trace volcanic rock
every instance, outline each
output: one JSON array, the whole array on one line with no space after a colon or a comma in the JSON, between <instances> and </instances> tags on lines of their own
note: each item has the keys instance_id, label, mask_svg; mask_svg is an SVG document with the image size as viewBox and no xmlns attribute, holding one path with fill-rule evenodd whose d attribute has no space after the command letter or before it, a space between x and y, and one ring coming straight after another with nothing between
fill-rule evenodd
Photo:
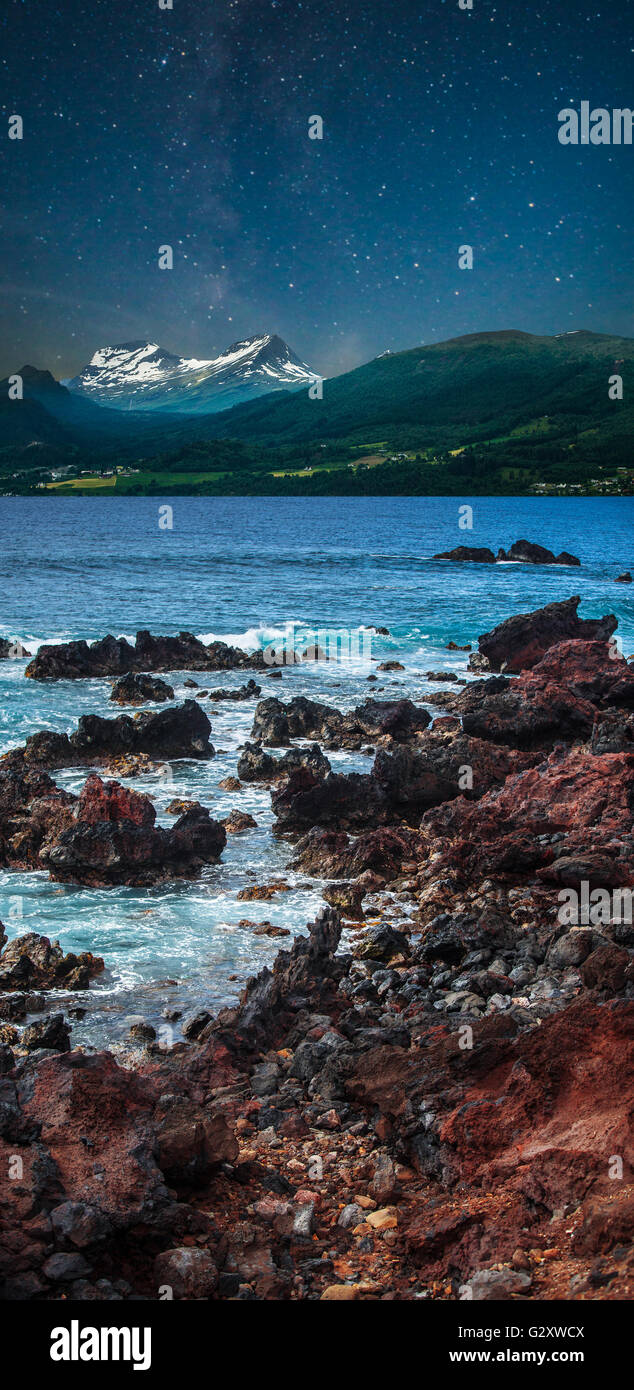
<instances>
[{"instance_id":1,"label":"volcanic rock","mask_svg":"<svg viewBox=\"0 0 634 1390\"><path fill-rule=\"evenodd\" d=\"M279 759L263 751L261 746L247 743L238 761L237 769L239 778L242 782L265 781L272 781L289 776L296 770L308 769L317 780L322 779L331 771L331 765L316 743L309 748L292 748Z\"/></svg>"},{"instance_id":2,"label":"volcanic rock","mask_svg":"<svg viewBox=\"0 0 634 1390\"><path fill-rule=\"evenodd\" d=\"M508 551L499 550L496 558L497 562L518 562L536 564L556 564L570 566L580 566L580 560L569 552L563 551L557 556L550 550L540 545L524 540L518 540L512 544Z\"/></svg>"},{"instance_id":3,"label":"volcanic rock","mask_svg":"<svg viewBox=\"0 0 634 1390\"><path fill-rule=\"evenodd\" d=\"M104 960L88 952L64 954L58 942L52 944L48 938L33 932L29 932L12 940L3 950L0 956L0 991L23 991L57 989L80 990L87 989L91 980L104 970Z\"/></svg>"},{"instance_id":4,"label":"volcanic rock","mask_svg":"<svg viewBox=\"0 0 634 1390\"><path fill-rule=\"evenodd\" d=\"M261 687L251 678L246 684L237 689L226 689L222 688L209 691L208 698L213 701L240 701L260 696L261 691Z\"/></svg>"},{"instance_id":5,"label":"volcanic rock","mask_svg":"<svg viewBox=\"0 0 634 1390\"><path fill-rule=\"evenodd\" d=\"M124 638L115 638L110 635L90 645L84 641L74 641L62 644L42 646L25 671L27 677L39 680L73 679L123 675L129 672L196 670L264 669L264 654L259 650L252 654L218 641L205 645L191 633L183 632L176 636L153 636L146 630L137 632L134 647Z\"/></svg>"},{"instance_id":6,"label":"volcanic rock","mask_svg":"<svg viewBox=\"0 0 634 1390\"><path fill-rule=\"evenodd\" d=\"M479 547L459 546L447 552L441 552L434 555L432 559L446 559L459 562L495 563L495 556L492 550L486 547Z\"/></svg>"},{"instance_id":7,"label":"volcanic rock","mask_svg":"<svg viewBox=\"0 0 634 1390\"><path fill-rule=\"evenodd\" d=\"M416 707L410 700L392 701L378 701L370 699L347 715L332 707L301 697L295 698L286 705L274 696L257 704L251 738L273 746L285 746L294 738L317 738L329 748L359 748L365 742L388 734L399 741L414 737L417 732L426 728L431 721L428 711Z\"/></svg>"},{"instance_id":8,"label":"volcanic rock","mask_svg":"<svg viewBox=\"0 0 634 1390\"><path fill-rule=\"evenodd\" d=\"M30 657L31 653L24 647L19 639L10 639L0 638L0 660L10 659L13 660Z\"/></svg>"},{"instance_id":9,"label":"volcanic rock","mask_svg":"<svg viewBox=\"0 0 634 1390\"><path fill-rule=\"evenodd\" d=\"M27 1051L33 1051L39 1049L45 1049L57 1052L70 1052L70 1026L65 1022L63 1013L59 1012L48 1016L42 1020L38 1020L26 1028L20 1037L20 1046Z\"/></svg>"},{"instance_id":10,"label":"volcanic rock","mask_svg":"<svg viewBox=\"0 0 634 1390\"><path fill-rule=\"evenodd\" d=\"M69 736L45 730L30 736L22 748L16 748L3 757L2 767L36 767L57 768L96 764L120 756L144 754L162 760L181 758L197 759L214 757L214 750L209 740L211 726L206 714L194 700L186 700L183 705L155 712L143 712L135 716L122 715L109 719L96 715L80 716L77 730Z\"/></svg>"},{"instance_id":11,"label":"volcanic rock","mask_svg":"<svg viewBox=\"0 0 634 1390\"><path fill-rule=\"evenodd\" d=\"M549 648L567 639L607 641L617 626L617 618L612 614L599 619L579 619L577 613L580 597L575 596L567 600L553 603L524 615L517 615L505 620L491 631L479 637L479 651L485 657L494 671L506 670L516 672L535 666Z\"/></svg>"},{"instance_id":12,"label":"volcanic rock","mask_svg":"<svg viewBox=\"0 0 634 1390\"><path fill-rule=\"evenodd\" d=\"M156 812L149 799L114 782L105 783L94 773L86 782L80 796L74 821L40 852L40 862L48 868L53 879L107 887L116 884L148 884L164 878L195 875L204 864L216 862L226 843L225 828L210 817L208 810L196 803L179 818L170 830L155 827Z\"/></svg>"},{"instance_id":13,"label":"volcanic rock","mask_svg":"<svg viewBox=\"0 0 634 1390\"><path fill-rule=\"evenodd\" d=\"M159 678L144 674L131 673L123 677L113 685L110 697L111 701L121 704L141 705L149 701L161 703L174 698L174 688Z\"/></svg>"}]
</instances>

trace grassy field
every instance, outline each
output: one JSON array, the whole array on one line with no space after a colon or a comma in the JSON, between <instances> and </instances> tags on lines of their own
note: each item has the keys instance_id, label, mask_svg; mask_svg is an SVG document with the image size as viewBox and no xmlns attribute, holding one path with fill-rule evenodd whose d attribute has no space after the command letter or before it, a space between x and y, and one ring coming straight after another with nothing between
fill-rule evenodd
<instances>
[{"instance_id":1,"label":"grassy field","mask_svg":"<svg viewBox=\"0 0 634 1390\"><path fill-rule=\"evenodd\" d=\"M110 478L103 478L95 476L47 483L47 489L62 492L71 492L85 489L103 491L111 491L116 488L117 478L114 476Z\"/></svg>"},{"instance_id":2,"label":"grassy field","mask_svg":"<svg viewBox=\"0 0 634 1390\"><path fill-rule=\"evenodd\" d=\"M172 486L193 484L210 481L215 481L226 475L220 472L195 472L143 472L130 476L117 475L106 478L98 476L64 480L46 484L47 488L62 494L90 492L91 494L116 492L125 495L130 492L134 492L140 482L160 485L162 490L169 490Z\"/></svg>"}]
</instances>

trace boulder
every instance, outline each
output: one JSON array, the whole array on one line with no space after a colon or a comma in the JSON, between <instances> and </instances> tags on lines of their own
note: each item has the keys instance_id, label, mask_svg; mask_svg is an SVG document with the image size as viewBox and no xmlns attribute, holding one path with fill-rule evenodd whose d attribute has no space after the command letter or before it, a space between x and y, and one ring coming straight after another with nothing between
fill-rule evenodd
<instances>
[{"instance_id":1,"label":"boulder","mask_svg":"<svg viewBox=\"0 0 634 1390\"><path fill-rule=\"evenodd\" d=\"M430 724L431 718L427 711L419 708L409 700L391 701L367 700L346 716L333 707L301 697L294 698L286 705L274 696L259 703L256 709L251 736L255 741L274 746L286 746L294 738L318 739L329 748L359 748L366 742L388 735L399 741L411 738Z\"/></svg>"},{"instance_id":2,"label":"boulder","mask_svg":"<svg viewBox=\"0 0 634 1390\"><path fill-rule=\"evenodd\" d=\"M139 673L130 673L117 681L112 688L110 700L119 704L140 705L150 701L161 703L174 699L174 688L159 678Z\"/></svg>"},{"instance_id":3,"label":"boulder","mask_svg":"<svg viewBox=\"0 0 634 1390\"><path fill-rule=\"evenodd\" d=\"M58 942L52 944L48 938L33 932L29 932L12 940L4 949L0 957L0 991L20 991L58 989L81 990L87 989L91 980L104 970L104 960L88 952L64 954Z\"/></svg>"},{"instance_id":4,"label":"boulder","mask_svg":"<svg viewBox=\"0 0 634 1390\"><path fill-rule=\"evenodd\" d=\"M414 859L417 849L417 835L405 828L387 826L362 833L352 840L346 832L325 830L316 827L306 833L297 843L291 866L316 876L337 879L354 879L369 872L380 877L379 881L392 879L400 872L403 861Z\"/></svg>"},{"instance_id":5,"label":"boulder","mask_svg":"<svg viewBox=\"0 0 634 1390\"><path fill-rule=\"evenodd\" d=\"M307 766L294 772L271 792L272 808L276 818L275 834L296 836L315 826L335 826L341 829L360 828L383 823L388 819L388 808L378 782L371 774L346 774L329 773L327 777L319 777Z\"/></svg>"},{"instance_id":6,"label":"boulder","mask_svg":"<svg viewBox=\"0 0 634 1390\"><path fill-rule=\"evenodd\" d=\"M86 782L79 799L74 822L41 849L40 860L53 879L106 887L118 884L151 884L165 878L194 876L203 866L218 859L226 843L226 831L220 823L212 819L207 809L196 803L181 815L169 831L155 825L156 812L149 798L124 788L117 782L104 782L94 773Z\"/></svg>"},{"instance_id":7,"label":"boulder","mask_svg":"<svg viewBox=\"0 0 634 1390\"><path fill-rule=\"evenodd\" d=\"M63 1053L70 1051L70 1026L66 1023L63 1013L58 1012L36 1021L23 1030L20 1040L20 1047L28 1051L45 1049Z\"/></svg>"},{"instance_id":8,"label":"boulder","mask_svg":"<svg viewBox=\"0 0 634 1390\"><path fill-rule=\"evenodd\" d=\"M0 638L0 660L16 660L30 657L31 653L26 649L18 638L10 639Z\"/></svg>"},{"instance_id":9,"label":"boulder","mask_svg":"<svg viewBox=\"0 0 634 1390\"><path fill-rule=\"evenodd\" d=\"M207 1251L185 1246L165 1251L156 1257L154 1265L154 1274L157 1290L169 1289L171 1298L178 1300L208 1301L215 1291L218 1283L218 1269Z\"/></svg>"},{"instance_id":10,"label":"boulder","mask_svg":"<svg viewBox=\"0 0 634 1390\"><path fill-rule=\"evenodd\" d=\"M223 701L240 701L258 697L261 692L261 688L251 677L246 684L237 689L228 689L222 688L210 690L208 696L209 699L216 702Z\"/></svg>"},{"instance_id":11,"label":"boulder","mask_svg":"<svg viewBox=\"0 0 634 1390\"><path fill-rule=\"evenodd\" d=\"M323 779L330 771L331 765L316 742L309 748L292 748L278 760L258 746L247 742L238 761L237 770L239 779L243 782L264 781L272 781L287 777L297 770L306 768L318 779Z\"/></svg>"},{"instance_id":12,"label":"boulder","mask_svg":"<svg viewBox=\"0 0 634 1390\"><path fill-rule=\"evenodd\" d=\"M487 660L494 671L506 670L516 672L535 666L549 648L568 639L607 641L617 626L617 619L613 614L597 619L579 619L577 612L581 597L575 596L567 600L553 603L529 613L510 617L489 632L479 637L479 651Z\"/></svg>"}]
</instances>

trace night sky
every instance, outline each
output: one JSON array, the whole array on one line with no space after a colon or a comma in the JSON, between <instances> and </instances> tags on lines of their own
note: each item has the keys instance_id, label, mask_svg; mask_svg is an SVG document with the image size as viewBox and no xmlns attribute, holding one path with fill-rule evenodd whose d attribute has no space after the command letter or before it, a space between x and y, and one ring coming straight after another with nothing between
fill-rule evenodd
<instances>
[{"instance_id":1,"label":"night sky","mask_svg":"<svg viewBox=\"0 0 634 1390\"><path fill-rule=\"evenodd\" d=\"M4 0L1 29L3 115L0 131L3 328L0 367L2 375L28 362L68 377L86 363L98 346L144 337L185 356L212 356L235 340L260 332L278 332L315 371L331 376L379 353L486 329L507 327L552 334L580 327L634 336L632 233L634 146L564 147L558 143L557 112L567 106L634 107L634 42L626 4L530 3L473 0L473 11L462 11L457 0L174 0L171 12L148 0ZM7 139L7 117L17 113L24 118L24 140ZM458 246L474 245L475 269L458 270ZM158 270L158 247L174 246L174 270ZM308 118L323 116L324 140L308 139Z\"/></svg>"}]
</instances>

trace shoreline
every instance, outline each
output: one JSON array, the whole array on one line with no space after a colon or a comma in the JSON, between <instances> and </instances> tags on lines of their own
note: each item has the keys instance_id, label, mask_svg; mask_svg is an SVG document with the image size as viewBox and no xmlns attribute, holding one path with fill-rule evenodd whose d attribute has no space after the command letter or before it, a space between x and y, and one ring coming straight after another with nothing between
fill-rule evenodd
<instances>
[{"instance_id":1,"label":"shoreline","mask_svg":"<svg viewBox=\"0 0 634 1390\"><path fill-rule=\"evenodd\" d=\"M616 895L634 887L631 806L634 795L634 671L611 643L616 619L578 620L576 599L506 620L480 640L473 680L445 685L428 699L435 713L408 699L370 697L348 713L274 686L257 697L251 738L240 754L240 773L270 789L277 836L290 847L289 871L319 876L327 906L244 986L238 1005L186 1019L185 1041L162 1038L139 1016L131 1033L142 1054L119 1065L111 1053L75 1051L62 1013L47 1014L47 986L62 977L84 991L102 966L93 956L67 957L44 940L16 937L0 954L2 1152L20 1154L24 1173L1 1200L12 1256L0 1255L2 1297L22 1301L156 1299L165 1284L177 1299L299 1300L628 1299L633 1288L631 1122L624 1098L634 1061L634 928ZM186 843L197 861L224 851L195 802L157 839L149 798L91 772L80 798L56 790L49 772L66 756L57 735L40 734L0 763L2 842L19 863L46 861L52 874L82 884L98 873L104 883L152 873L183 876ZM335 771L328 753L368 744L374 753L366 772ZM274 874L244 894L245 917L264 910L285 877ZM170 739L200 737L201 708L195 718L171 708ZM128 724L118 715L97 725L109 757ZM561 902L576 890L595 917L563 920ZM144 714L136 736L151 742L166 727L160 714ZM22 1028L19 1011L40 994L37 1021ZM178 861L168 846L180 835Z\"/></svg>"}]
</instances>

